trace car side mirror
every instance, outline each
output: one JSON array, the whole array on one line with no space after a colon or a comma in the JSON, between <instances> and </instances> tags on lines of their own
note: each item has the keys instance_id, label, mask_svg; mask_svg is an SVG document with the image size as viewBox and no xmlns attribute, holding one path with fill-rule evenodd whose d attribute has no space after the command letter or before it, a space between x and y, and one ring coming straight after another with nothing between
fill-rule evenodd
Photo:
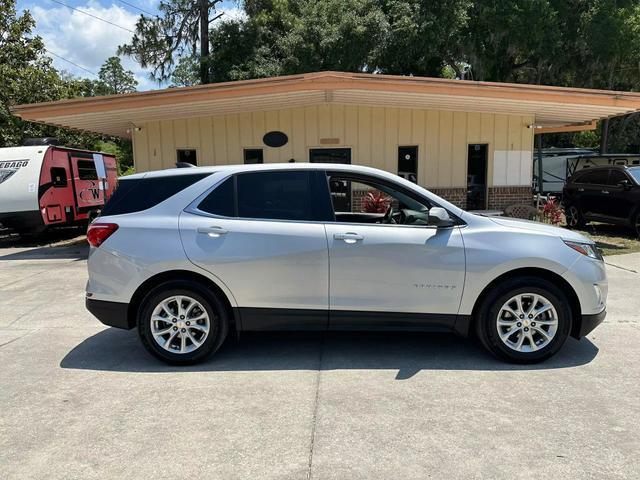
<instances>
[{"instance_id":1,"label":"car side mirror","mask_svg":"<svg viewBox=\"0 0 640 480\"><path fill-rule=\"evenodd\" d=\"M438 207L431 207L428 212L428 225L432 226L436 226L438 228L444 228L453 226L455 223L451 218L448 213L444 208Z\"/></svg>"},{"instance_id":2,"label":"car side mirror","mask_svg":"<svg viewBox=\"0 0 640 480\"><path fill-rule=\"evenodd\" d=\"M628 179L625 179L618 182L618 186L620 186L627 190L631 188L631 184Z\"/></svg>"}]
</instances>

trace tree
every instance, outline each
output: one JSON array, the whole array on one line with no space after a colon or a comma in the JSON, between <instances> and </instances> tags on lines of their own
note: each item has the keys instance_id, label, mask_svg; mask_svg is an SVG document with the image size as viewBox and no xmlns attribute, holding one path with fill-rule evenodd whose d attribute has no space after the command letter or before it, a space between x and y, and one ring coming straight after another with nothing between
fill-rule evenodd
<instances>
[{"instance_id":1,"label":"tree","mask_svg":"<svg viewBox=\"0 0 640 480\"><path fill-rule=\"evenodd\" d=\"M135 79L133 72L124 69L118 56L111 56L104 62L99 71L99 86L100 94L119 94L135 92L138 83Z\"/></svg>"},{"instance_id":2,"label":"tree","mask_svg":"<svg viewBox=\"0 0 640 480\"><path fill-rule=\"evenodd\" d=\"M176 56L183 56L198 57L200 82L204 84L209 83L209 25L223 14L215 15L216 7L222 0L162 0L159 7L162 16L148 17L142 14L136 25L136 31L130 43L119 47L118 53L133 56L142 67L153 67L152 77L160 81L170 79L176 60Z\"/></svg>"}]
</instances>

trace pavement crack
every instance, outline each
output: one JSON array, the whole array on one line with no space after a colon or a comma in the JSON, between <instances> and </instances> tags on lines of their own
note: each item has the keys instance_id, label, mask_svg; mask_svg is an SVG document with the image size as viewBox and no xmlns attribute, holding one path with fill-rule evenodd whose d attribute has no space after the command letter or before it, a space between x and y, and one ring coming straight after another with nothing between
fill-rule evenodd
<instances>
[{"instance_id":1,"label":"pavement crack","mask_svg":"<svg viewBox=\"0 0 640 480\"><path fill-rule=\"evenodd\" d=\"M312 476L313 456L314 451L317 420L319 404L319 398L321 374L326 333L323 332L321 337L318 360L318 371L316 376L315 389L315 394L312 418L308 464L307 476L307 480L311 480Z\"/></svg>"},{"instance_id":2,"label":"pavement crack","mask_svg":"<svg viewBox=\"0 0 640 480\"><path fill-rule=\"evenodd\" d=\"M23 338L32 333L33 333L33 330L30 330L28 331L22 335L6 342L0 344L0 348L1 348L14 342Z\"/></svg>"},{"instance_id":3,"label":"pavement crack","mask_svg":"<svg viewBox=\"0 0 640 480\"><path fill-rule=\"evenodd\" d=\"M639 272L635 270L631 269L630 269L613 264L606 262L604 263L607 265L613 267L629 272L638 274Z\"/></svg>"}]
</instances>

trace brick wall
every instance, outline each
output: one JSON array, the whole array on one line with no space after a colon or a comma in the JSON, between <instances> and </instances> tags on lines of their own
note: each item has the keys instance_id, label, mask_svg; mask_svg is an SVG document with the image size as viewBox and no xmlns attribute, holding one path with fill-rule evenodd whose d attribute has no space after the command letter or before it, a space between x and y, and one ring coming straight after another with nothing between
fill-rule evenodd
<instances>
[{"instance_id":1,"label":"brick wall","mask_svg":"<svg viewBox=\"0 0 640 480\"><path fill-rule=\"evenodd\" d=\"M488 208L502 210L507 206L516 204L527 205L533 205L533 195L531 186L505 186L503 187L490 187L488 197Z\"/></svg>"},{"instance_id":2,"label":"brick wall","mask_svg":"<svg viewBox=\"0 0 640 480\"><path fill-rule=\"evenodd\" d=\"M454 187L452 188L429 188L428 190L437 195L441 197L451 203L461 208L466 208L467 196L467 189L464 187Z\"/></svg>"}]
</instances>

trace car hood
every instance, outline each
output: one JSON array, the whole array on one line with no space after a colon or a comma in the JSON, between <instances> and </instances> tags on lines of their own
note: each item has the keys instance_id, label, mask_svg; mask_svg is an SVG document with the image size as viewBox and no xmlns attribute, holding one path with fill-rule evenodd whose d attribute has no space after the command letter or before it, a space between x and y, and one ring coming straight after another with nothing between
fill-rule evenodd
<instances>
[{"instance_id":1,"label":"car hood","mask_svg":"<svg viewBox=\"0 0 640 480\"><path fill-rule=\"evenodd\" d=\"M486 217L497 224L505 227L533 231L543 234L559 237L565 240L587 243L595 243L582 235L574 231L538 222L518 219L499 217Z\"/></svg>"}]
</instances>

